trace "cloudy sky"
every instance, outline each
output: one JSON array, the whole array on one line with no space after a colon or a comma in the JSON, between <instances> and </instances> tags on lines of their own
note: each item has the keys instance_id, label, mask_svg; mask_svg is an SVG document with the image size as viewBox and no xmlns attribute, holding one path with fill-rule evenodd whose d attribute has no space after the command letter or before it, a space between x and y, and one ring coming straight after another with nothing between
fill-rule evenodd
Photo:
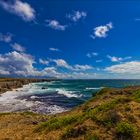
<instances>
[{"instance_id":1,"label":"cloudy sky","mask_svg":"<svg viewBox=\"0 0 140 140\"><path fill-rule=\"evenodd\" d=\"M41 0L37 1L33 0L0 0L0 72L0 76L37 77L77 78L83 79L96 78L104 79L105 78L140 78L140 1L135 1L131 0L127 1L109 0L108 1L102 0Z\"/></svg>"}]
</instances>

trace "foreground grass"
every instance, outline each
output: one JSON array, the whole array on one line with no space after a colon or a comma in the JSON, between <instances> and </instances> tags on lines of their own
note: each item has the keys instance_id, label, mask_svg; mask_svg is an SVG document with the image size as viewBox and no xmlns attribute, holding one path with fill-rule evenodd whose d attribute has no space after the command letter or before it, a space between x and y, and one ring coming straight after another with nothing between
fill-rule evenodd
<instances>
[{"instance_id":1,"label":"foreground grass","mask_svg":"<svg viewBox=\"0 0 140 140\"><path fill-rule=\"evenodd\" d=\"M68 112L57 114L52 116L48 116L36 114L30 112L18 113L6 113L0 114L0 138L2 139L6 138L21 139L27 139L60 140L74 140L72 139L81 140L101 140L105 139L116 140L140 140L140 87L128 87L120 90L114 89L103 89L99 92L95 96L85 103L74 109Z\"/></svg>"}]
</instances>

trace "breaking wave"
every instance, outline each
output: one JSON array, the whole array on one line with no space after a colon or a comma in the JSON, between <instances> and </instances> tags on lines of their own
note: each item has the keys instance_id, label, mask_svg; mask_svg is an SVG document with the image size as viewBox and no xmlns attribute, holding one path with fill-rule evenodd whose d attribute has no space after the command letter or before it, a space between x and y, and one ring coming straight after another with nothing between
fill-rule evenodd
<instances>
[{"instance_id":1,"label":"breaking wave","mask_svg":"<svg viewBox=\"0 0 140 140\"><path fill-rule=\"evenodd\" d=\"M63 88L64 89L56 89L57 93L60 94L61 94L69 98L74 98L72 97L77 98L83 97L82 96L82 94L78 95L80 94L73 94L76 92L72 91L68 91Z\"/></svg>"},{"instance_id":2,"label":"breaking wave","mask_svg":"<svg viewBox=\"0 0 140 140\"><path fill-rule=\"evenodd\" d=\"M88 87L84 89L89 90L99 90L105 87Z\"/></svg>"}]
</instances>

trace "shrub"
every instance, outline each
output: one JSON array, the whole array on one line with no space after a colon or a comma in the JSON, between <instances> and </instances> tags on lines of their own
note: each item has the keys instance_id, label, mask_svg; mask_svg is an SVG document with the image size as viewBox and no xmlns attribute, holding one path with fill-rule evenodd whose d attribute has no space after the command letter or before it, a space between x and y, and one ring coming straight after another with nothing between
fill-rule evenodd
<instances>
[{"instance_id":1,"label":"shrub","mask_svg":"<svg viewBox=\"0 0 140 140\"><path fill-rule=\"evenodd\" d=\"M65 140L67 138L73 138L86 134L87 129L86 126L79 126L75 128L71 127L69 127L66 129L61 137L61 138Z\"/></svg>"},{"instance_id":2,"label":"shrub","mask_svg":"<svg viewBox=\"0 0 140 140\"><path fill-rule=\"evenodd\" d=\"M87 134L85 138L87 140L99 140L99 136L96 134Z\"/></svg>"},{"instance_id":3,"label":"shrub","mask_svg":"<svg viewBox=\"0 0 140 140\"><path fill-rule=\"evenodd\" d=\"M93 98L94 96L98 96L99 94L99 96L105 94L103 93L107 93L107 92L111 91L111 89L106 87L107 88L104 88L99 91L95 94L93 94Z\"/></svg>"},{"instance_id":4,"label":"shrub","mask_svg":"<svg viewBox=\"0 0 140 140\"><path fill-rule=\"evenodd\" d=\"M140 90L139 90L133 93L133 99L138 102L140 102Z\"/></svg>"},{"instance_id":5,"label":"shrub","mask_svg":"<svg viewBox=\"0 0 140 140\"><path fill-rule=\"evenodd\" d=\"M87 110L86 115L87 118L91 118L93 120L97 120L97 114L101 112L104 113L102 112L107 112L107 111L112 109L118 104L120 99L114 99L114 100L100 105L96 107L93 109Z\"/></svg>"},{"instance_id":6,"label":"shrub","mask_svg":"<svg viewBox=\"0 0 140 140\"><path fill-rule=\"evenodd\" d=\"M128 121L131 122L135 123L136 121L135 117L132 115L127 114Z\"/></svg>"},{"instance_id":7,"label":"shrub","mask_svg":"<svg viewBox=\"0 0 140 140\"><path fill-rule=\"evenodd\" d=\"M99 122L99 123L104 125L110 127L113 125L114 125L120 120L120 116L118 114L116 110L111 110L105 113L100 115L100 117L97 116L97 120L95 120Z\"/></svg>"},{"instance_id":8,"label":"shrub","mask_svg":"<svg viewBox=\"0 0 140 140\"><path fill-rule=\"evenodd\" d=\"M82 119L81 115L73 115L69 116L65 116L56 118L52 118L46 122L41 123L36 129L35 132L42 131L42 130L46 130L51 131L52 130L56 130L65 126L69 125L73 123L78 123L76 124L81 123L79 122L83 120Z\"/></svg>"},{"instance_id":9,"label":"shrub","mask_svg":"<svg viewBox=\"0 0 140 140\"><path fill-rule=\"evenodd\" d=\"M132 125L126 122L119 122L116 127L116 132L119 137L123 137L128 138L133 137L136 130L135 129Z\"/></svg>"},{"instance_id":10,"label":"shrub","mask_svg":"<svg viewBox=\"0 0 140 140\"><path fill-rule=\"evenodd\" d=\"M124 107L125 111L131 111L131 109L129 105L127 103Z\"/></svg>"}]
</instances>

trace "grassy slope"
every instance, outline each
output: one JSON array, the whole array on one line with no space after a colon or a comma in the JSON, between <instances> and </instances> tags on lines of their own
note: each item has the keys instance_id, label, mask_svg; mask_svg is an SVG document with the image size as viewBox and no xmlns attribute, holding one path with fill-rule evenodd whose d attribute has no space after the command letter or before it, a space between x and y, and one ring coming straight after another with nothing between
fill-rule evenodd
<instances>
[{"instance_id":1,"label":"grassy slope","mask_svg":"<svg viewBox=\"0 0 140 140\"><path fill-rule=\"evenodd\" d=\"M129 88L125 88L120 90L114 89L104 89L97 93L96 96L91 99L82 105L79 106L68 112L63 113L52 116L46 116L27 112L25 113L18 113L0 114L0 139L8 138L19 139L35 139L58 140L74 140L72 139L81 140L104 140L102 139L109 140L115 139L126 140L140 140L140 87L131 87Z\"/></svg>"}]
</instances>

